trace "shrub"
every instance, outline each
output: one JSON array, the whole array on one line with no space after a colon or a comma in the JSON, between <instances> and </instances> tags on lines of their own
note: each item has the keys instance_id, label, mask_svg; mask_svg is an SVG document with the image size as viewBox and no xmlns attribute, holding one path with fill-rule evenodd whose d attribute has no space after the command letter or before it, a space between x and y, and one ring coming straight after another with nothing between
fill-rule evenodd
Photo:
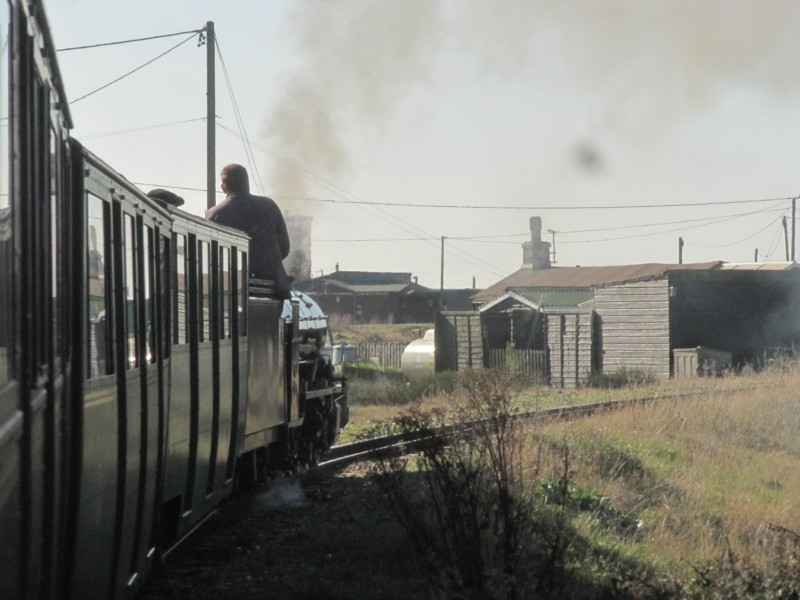
<instances>
[{"instance_id":1,"label":"shrub","mask_svg":"<svg viewBox=\"0 0 800 600\"><path fill-rule=\"evenodd\" d=\"M452 393L456 387L458 377L455 372L446 372L431 375L409 383L405 382L401 375L397 377L380 377L380 371L373 371L376 375L365 378L360 374L348 379L348 402L352 405L407 405L425 398L439 395Z\"/></svg>"},{"instance_id":2,"label":"shrub","mask_svg":"<svg viewBox=\"0 0 800 600\"><path fill-rule=\"evenodd\" d=\"M641 386L650 384L655 381L655 377L653 373L642 369L622 367L611 373L593 372L585 381L585 386L594 388L615 389L632 386Z\"/></svg>"},{"instance_id":3,"label":"shrub","mask_svg":"<svg viewBox=\"0 0 800 600\"><path fill-rule=\"evenodd\" d=\"M423 434L425 441L416 458L405 456L384 456L376 463L375 474L424 567L434 596L444 598L519 598L524 590L537 589L544 596L563 585L564 561L575 535L566 518L566 502L571 501L568 494L542 494L535 477L538 467L524 450L525 437L521 422L513 418L512 380L506 371L470 371L457 378L462 395L454 401L455 423L471 425L467 428L450 429L447 435L437 435L445 424L443 411L413 411L393 421L392 427L408 434ZM562 474L553 481L556 489L567 489L565 482L569 467L565 456Z\"/></svg>"}]
</instances>

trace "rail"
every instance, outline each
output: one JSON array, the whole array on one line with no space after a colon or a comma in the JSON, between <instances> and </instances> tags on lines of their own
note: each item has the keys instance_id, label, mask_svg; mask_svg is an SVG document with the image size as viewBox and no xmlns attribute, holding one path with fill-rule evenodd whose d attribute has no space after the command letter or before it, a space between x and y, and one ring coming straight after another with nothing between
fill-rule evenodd
<instances>
[{"instance_id":1,"label":"rail","mask_svg":"<svg viewBox=\"0 0 800 600\"><path fill-rule=\"evenodd\" d=\"M456 424L448 424L433 429L405 432L369 438L332 446L319 463L319 467L334 467L370 459L386 452L411 452L433 436L441 436L458 431L467 432L489 419ZM605 411L622 409L662 401L687 399L691 397L707 394L709 390L692 390L667 394L660 394L620 400L613 400L515 413L510 415L513 420L535 422L556 419L572 419L585 417ZM755 385L733 387L724 391L730 393L753 389L760 387Z\"/></svg>"}]
</instances>

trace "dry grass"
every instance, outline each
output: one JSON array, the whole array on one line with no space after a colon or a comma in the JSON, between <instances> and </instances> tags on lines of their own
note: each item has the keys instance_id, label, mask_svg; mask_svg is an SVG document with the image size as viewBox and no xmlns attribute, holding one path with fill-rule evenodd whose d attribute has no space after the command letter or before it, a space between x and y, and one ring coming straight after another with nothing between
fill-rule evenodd
<instances>
[{"instance_id":1,"label":"dry grass","mask_svg":"<svg viewBox=\"0 0 800 600\"><path fill-rule=\"evenodd\" d=\"M570 449L574 485L603 495L616 509L641 522L636 537L607 541L619 545L619 549L653 561L671 572L691 572L691 566L717 559L729 548L739 555L754 556L764 552L765 532L780 528L797 531L800 520L800 403L800 372L794 368L735 380L740 389L745 383L760 385L756 388L732 390L730 380L704 380L698 384L706 387L703 394L688 400L670 400L569 423L551 423L540 432L549 440ZM587 518L586 527L590 530L598 524Z\"/></svg>"}]
</instances>

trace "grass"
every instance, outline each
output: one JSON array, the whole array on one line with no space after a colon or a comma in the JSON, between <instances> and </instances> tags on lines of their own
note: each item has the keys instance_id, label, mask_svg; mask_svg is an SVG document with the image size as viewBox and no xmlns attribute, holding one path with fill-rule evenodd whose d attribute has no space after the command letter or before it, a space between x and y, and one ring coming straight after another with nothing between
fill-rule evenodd
<instances>
[{"instance_id":1,"label":"grass","mask_svg":"<svg viewBox=\"0 0 800 600\"><path fill-rule=\"evenodd\" d=\"M651 564L672 577L688 582L702 565L711 565L725 556L748 557L751 569L769 570L771 558L765 549L776 537L775 531L783 531L783 543L800 544L797 531L800 520L800 436L800 375L796 369L790 373L768 373L747 379L764 387L733 390L722 381L712 381L705 394L686 400L671 400L603 414L590 419L546 425L537 435L570 451L573 485L605 497L615 508L640 524L636 536L628 538L611 535L600 527L594 515L583 519L584 532L598 545L608 547Z\"/></svg>"},{"instance_id":2,"label":"grass","mask_svg":"<svg viewBox=\"0 0 800 600\"><path fill-rule=\"evenodd\" d=\"M557 590L561 597L679 598L788 598L800 596L800 503L800 369L796 363L757 374L652 383L632 387L560 391L531 387L515 395L509 411L646 396L663 399L568 422L554 421L537 425L528 430L520 465L541 503L557 502L569 520L555 519L553 539L560 540L560 559L553 563L565 588ZM415 410L457 419L460 394L433 394L410 404ZM401 406L364 404L353 407L354 427L367 428L366 422L386 420L408 412ZM674 393L692 391L691 397L675 398Z\"/></svg>"}]
</instances>

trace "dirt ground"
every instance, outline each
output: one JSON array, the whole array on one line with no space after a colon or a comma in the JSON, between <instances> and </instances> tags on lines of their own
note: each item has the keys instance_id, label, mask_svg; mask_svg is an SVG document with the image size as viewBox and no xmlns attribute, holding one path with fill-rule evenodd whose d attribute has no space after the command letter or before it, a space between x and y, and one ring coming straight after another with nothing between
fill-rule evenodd
<instances>
[{"instance_id":1,"label":"dirt ground","mask_svg":"<svg viewBox=\"0 0 800 600\"><path fill-rule=\"evenodd\" d=\"M341 470L319 469L304 474L277 479L260 491L233 499L180 549L170 556L163 570L153 576L139 594L140 600L171 599L191 600L310 599L320 600L374 598L417 598L426 596L424 579L407 548L407 542L380 490L370 479L364 466L354 465Z\"/></svg>"}]
</instances>

